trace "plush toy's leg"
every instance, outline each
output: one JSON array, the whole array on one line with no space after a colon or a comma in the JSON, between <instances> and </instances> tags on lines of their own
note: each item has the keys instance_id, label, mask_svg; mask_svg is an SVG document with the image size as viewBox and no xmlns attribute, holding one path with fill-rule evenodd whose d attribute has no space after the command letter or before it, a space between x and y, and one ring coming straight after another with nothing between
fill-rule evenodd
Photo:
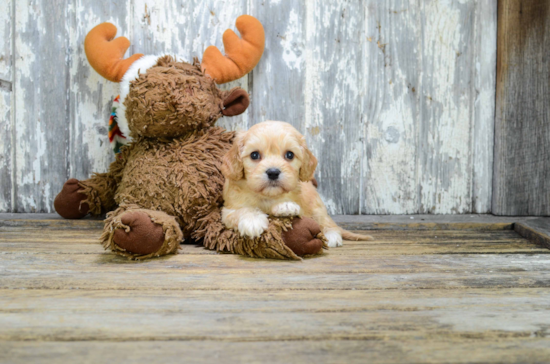
<instances>
[{"instance_id":1,"label":"plush toy's leg","mask_svg":"<svg viewBox=\"0 0 550 364\"><path fill-rule=\"evenodd\" d=\"M105 225L104 232L101 237L101 241L105 249L109 249L117 254L134 259L142 259L169 254L176 254L181 242L183 241L183 234L175 218L163 212L144 209L136 205L127 205L123 204L117 209L109 213L106 220Z\"/></svg>"},{"instance_id":2,"label":"plush toy's leg","mask_svg":"<svg viewBox=\"0 0 550 364\"><path fill-rule=\"evenodd\" d=\"M292 219L292 228L282 232L282 238L286 245L296 254L300 256L320 254L323 248L328 248L326 239L322 233L319 224L312 219L306 217L300 218L296 217Z\"/></svg>"},{"instance_id":3,"label":"plush toy's leg","mask_svg":"<svg viewBox=\"0 0 550 364\"><path fill-rule=\"evenodd\" d=\"M228 252L258 258L289 259L300 260L299 256L320 254L323 248L327 248L326 240L316 222L308 218L270 218L269 228L259 237L254 239L242 237L238 232L226 228L221 221L220 209L216 209L207 216L199 221L201 225L195 232L194 238L203 238L204 246L210 249L224 252Z\"/></svg>"},{"instance_id":4,"label":"plush toy's leg","mask_svg":"<svg viewBox=\"0 0 550 364\"><path fill-rule=\"evenodd\" d=\"M114 198L116 187L116 182L107 172L100 174L95 174L91 179L80 181L73 178L69 179L64 185L61 192L57 195L54 201L54 206L59 215L67 219L77 219L86 216L89 212L97 216L103 212L112 210L116 205Z\"/></svg>"},{"instance_id":5,"label":"plush toy's leg","mask_svg":"<svg viewBox=\"0 0 550 364\"><path fill-rule=\"evenodd\" d=\"M58 214L64 218L69 219L76 219L81 218L87 215L89 211L89 205L84 201L88 198L86 194L82 193L82 189L79 185L79 180L72 178L65 182L61 192L56 197L54 201L54 207Z\"/></svg>"}]
</instances>

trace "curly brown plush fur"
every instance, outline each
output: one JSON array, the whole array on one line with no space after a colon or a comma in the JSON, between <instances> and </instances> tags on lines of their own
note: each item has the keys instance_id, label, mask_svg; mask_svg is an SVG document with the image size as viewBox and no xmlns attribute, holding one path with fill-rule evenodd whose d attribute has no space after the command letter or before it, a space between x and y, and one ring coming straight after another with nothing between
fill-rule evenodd
<instances>
[{"instance_id":1,"label":"curly brown plush fur","mask_svg":"<svg viewBox=\"0 0 550 364\"><path fill-rule=\"evenodd\" d=\"M171 56L165 56L159 60L157 66L140 75L137 80L133 81L131 89L125 101L128 121L133 125L131 132L132 137L142 136L147 137L178 137L195 130L199 130L211 126L222 116L221 111L223 107L223 96L226 92L219 90L211 78L205 76L200 69L200 64L196 58L193 65L181 62L176 62Z\"/></svg>"},{"instance_id":2,"label":"curly brown plush fur","mask_svg":"<svg viewBox=\"0 0 550 364\"><path fill-rule=\"evenodd\" d=\"M140 74L130 85L130 91L124 102L132 142L123 148L107 173L96 173L90 179L78 182L80 190L74 188L75 180L56 197L56 207L61 215L68 218L83 217L88 210L93 214L108 213L101 241L105 248L132 259L143 259L161 255L177 253L179 245L184 239L200 240L209 249L263 258L300 259L285 243L285 237L295 244L314 242L315 248L303 253L320 252L324 239L303 228L298 239L288 238L288 233L296 223L288 219L272 219L266 232L257 239L242 238L237 232L225 228L221 221L222 194L224 178L220 171L221 158L231 147L234 133L212 125L224 114L231 115L243 112L248 105L248 96L242 90L220 91L210 77L202 73L196 59L193 65L175 60L167 55L158 60L157 65ZM301 253L303 249L293 249Z\"/></svg>"}]
</instances>

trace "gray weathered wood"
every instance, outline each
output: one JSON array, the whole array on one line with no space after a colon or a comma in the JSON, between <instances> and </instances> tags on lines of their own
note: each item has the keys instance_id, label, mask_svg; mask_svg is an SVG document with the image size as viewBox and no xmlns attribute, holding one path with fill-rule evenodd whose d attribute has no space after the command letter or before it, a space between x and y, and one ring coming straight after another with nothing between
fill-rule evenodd
<instances>
[{"instance_id":1,"label":"gray weathered wood","mask_svg":"<svg viewBox=\"0 0 550 364\"><path fill-rule=\"evenodd\" d=\"M128 36L128 31L130 27L128 23L132 19L129 15L129 2L112 2L89 0L79 0L75 5L69 8L68 21L71 30L70 39L70 53L67 64L70 73L69 98L70 139L62 140L68 151L68 165L67 177L82 179L89 178L92 172L105 171L114 159L114 155L109 145L108 134L108 122L111 112L112 101L119 91L118 85L106 80L91 68L85 55L83 43L87 32L99 23L109 21L117 26L117 36Z\"/></svg>"},{"instance_id":2,"label":"gray weathered wood","mask_svg":"<svg viewBox=\"0 0 550 364\"><path fill-rule=\"evenodd\" d=\"M21 342L11 341L0 343L0 359L15 364L63 362L71 362L77 359L82 363L95 363L99 362L127 364L148 363L178 363L187 358L193 358L193 362L198 364L218 362L222 361L227 364L252 362L281 364L294 363L363 363L416 363L420 364L457 362L464 363L518 363L522 362L539 363L547 362L550 355L550 338L501 338L497 341L490 339L476 339L458 338L453 339L445 338L435 339L420 346L417 340L408 340L384 338L384 340L350 340L294 341L227 342L212 340L205 341L105 342L92 341L84 342Z\"/></svg>"},{"instance_id":3,"label":"gray weathered wood","mask_svg":"<svg viewBox=\"0 0 550 364\"><path fill-rule=\"evenodd\" d=\"M222 35L226 28L235 29L234 22L239 15L249 13L259 18L266 30L266 51L259 65L250 75L222 87L241 86L250 92L252 105L245 115L220 120L217 124L230 129L244 129L266 119L284 120L293 124L304 134L319 160L317 175L320 182L319 190L331 213L353 213L374 214L490 212L492 189L496 15L496 2L469 0L459 2L398 0L375 1L335 0L321 2L228 0L224 1L134 0L123 2L81 0L45 2L26 0L14 5L15 17L8 11L1 12L5 20L2 32L14 28L16 57L12 98L5 81L0 88L0 127L15 138L0 141L0 211L51 212L54 197L68 177L85 178L95 171L105 171L113 158L107 138L107 122L112 100L118 93L117 85L104 80L90 67L84 55L82 42L87 31L99 22L112 21L118 28L118 35L128 36L132 44L129 53L172 54L188 61L201 56L207 45L215 45L223 50ZM0 58L0 79L4 80L8 63ZM8 35L0 44L0 53L10 49ZM10 8L10 0L1 5Z\"/></svg>"},{"instance_id":4,"label":"gray weathered wood","mask_svg":"<svg viewBox=\"0 0 550 364\"><path fill-rule=\"evenodd\" d=\"M361 210L369 214L414 213L419 211L419 192L417 159L423 148L418 144L419 110L417 91L421 67L420 56L422 49L418 44L421 31L419 6L411 1L392 1L380 2L373 0L365 4L365 64L363 108L365 147L366 151L362 169L363 177L363 198Z\"/></svg>"},{"instance_id":5,"label":"gray weathered wood","mask_svg":"<svg viewBox=\"0 0 550 364\"><path fill-rule=\"evenodd\" d=\"M70 77L67 62L69 51L71 30L66 24L69 2L65 0L45 1L26 0L16 1L15 12L15 61L14 65L15 77L14 88L15 106L15 131L16 135L15 150L15 186L13 186L15 193L14 210L18 212L51 212L53 200L67 178L70 149L67 143L70 138L71 123L69 117L69 85Z\"/></svg>"},{"instance_id":6,"label":"gray weathered wood","mask_svg":"<svg viewBox=\"0 0 550 364\"><path fill-rule=\"evenodd\" d=\"M0 3L0 136L0 211L12 211L12 192L13 164L12 154L13 148L12 141L14 136L13 125L13 115L14 116L12 104L13 100L13 36L13 15L14 5L13 0L8 0Z\"/></svg>"},{"instance_id":7,"label":"gray weathered wood","mask_svg":"<svg viewBox=\"0 0 550 364\"><path fill-rule=\"evenodd\" d=\"M488 211L491 196L490 181L492 141L485 133L493 128L492 105L490 100L491 64L494 60L494 37L496 26L492 7L485 2L441 2L437 1L421 2L416 6L407 1L378 2L374 1L368 3L366 21L367 43L365 96L366 156L363 211L371 213L456 213ZM490 103L481 105L477 100L479 94L483 94L483 100ZM478 60L480 69L476 71L473 62Z\"/></svg>"},{"instance_id":8,"label":"gray weathered wood","mask_svg":"<svg viewBox=\"0 0 550 364\"><path fill-rule=\"evenodd\" d=\"M319 189L330 212L356 214L361 212L361 163L364 157L362 107L361 101L365 85L364 80L365 71L363 67L365 35L363 27L364 9L362 0L343 1L328 3L320 0L308 3L308 13L306 22L308 50L306 54L308 63L306 73L306 126L314 133L319 129L319 134L311 137L310 144L319 161L318 177L321 182Z\"/></svg>"},{"instance_id":9,"label":"gray weathered wood","mask_svg":"<svg viewBox=\"0 0 550 364\"><path fill-rule=\"evenodd\" d=\"M345 242L343 247L329 250L324 255L299 262L244 258L230 254L219 254L191 245L183 245L183 254L144 261L131 261L105 251L96 241L101 232L101 221L88 219L73 221L39 215L0 227L0 362L27 363L60 361L93 362L103 361L116 362L199 362L397 362L547 362L550 354L546 329L549 325L550 252L521 237L513 230L479 231L372 231L376 240L367 242ZM478 220L507 221L511 218L477 216ZM524 219L540 227L547 219ZM355 217L339 218L373 220L381 217ZM404 217L390 216L387 221L401 221ZM425 217L442 222L450 217ZM458 219L467 223L471 216Z\"/></svg>"},{"instance_id":10,"label":"gray weathered wood","mask_svg":"<svg viewBox=\"0 0 550 364\"><path fill-rule=\"evenodd\" d=\"M496 100L495 150L493 213L501 215L550 215L550 46L550 3L545 0L528 1L520 0L499 0L498 15L499 19Z\"/></svg>"},{"instance_id":11,"label":"gray weathered wood","mask_svg":"<svg viewBox=\"0 0 550 364\"><path fill-rule=\"evenodd\" d=\"M266 47L262 59L250 76L253 82L251 104L249 113L252 125L267 120L279 120L289 122L304 134L308 140L311 140L311 134L319 134L314 130L306 130L306 109L305 105L306 71L307 67L306 60L307 43L306 36L306 2L296 1L292 3L281 1L250 1L249 13L262 21L266 35Z\"/></svg>"},{"instance_id":12,"label":"gray weathered wood","mask_svg":"<svg viewBox=\"0 0 550 364\"><path fill-rule=\"evenodd\" d=\"M434 332L439 332L439 339L456 339L469 334L487 340L499 334L514 337L529 336L544 329L550 322L550 315L532 315L525 313L546 309L550 300L540 289L504 289L499 291L485 292L468 289L451 291L435 290L427 294L417 291L324 291L320 290L291 292L262 290L256 291L228 291L222 292L188 291L183 294L176 291L89 291L85 293L68 290L50 291L1 290L0 320L7 324L0 326L0 340L29 341L89 341L94 338L102 341L207 340L246 342L274 340L297 341L384 339L388 338L406 340L429 341ZM62 311L64 320L59 320Z\"/></svg>"},{"instance_id":13,"label":"gray weathered wood","mask_svg":"<svg viewBox=\"0 0 550 364\"><path fill-rule=\"evenodd\" d=\"M514 230L522 236L538 244L539 245L550 249L550 219L546 218L538 218L540 219L527 220L523 222L517 223L514 224Z\"/></svg>"},{"instance_id":14,"label":"gray weathered wood","mask_svg":"<svg viewBox=\"0 0 550 364\"><path fill-rule=\"evenodd\" d=\"M474 44L474 51L472 63L468 66L475 67L474 89L472 93L474 112L472 143L472 203L471 213L483 213L491 211L493 166L494 125L495 107L496 62L497 46L497 1L488 0L482 0L477 2L478 9L475 13Z\"/></svg>"},{"instance_id":15,"label":"gray weathered wood","mask_svg":"<svg viewBox=\"0 0 550 364\"><path fill-rule=\"evenodd\" d=\"M475 69L471 66L475 53L475 25L476 2L428 2L422 1L420 22L422 26L422 34L418 44L421 48L421 67L423 71L416 91L419 96L419 130L418 141L420 149L418 163L419 186L422 190L419 200L421 213L450 211L457 214L472 211L472 157L474 110L473 106L476 97L473 86L475 82ZM492 146L484 144L485 149Z\"/></svg>"},{"instance_id":16,"label":"gray weathered wood","mask_svg":"<svg viewBox=\"0 0 550 364\"><path fill-rule=\"evenodd\" d=\"M451 362L464 363L542 363L547 361L550 354L550 338L526 338L512 337L496 340L486 339L447 338L435 339L420 347L417 340L392 340L388 338L381 340L348 340L296 341L226 342L213 340L203 341L105 342L23 342L11 341L0 344L0 359L14 364L47 363L54 361L65 363L79 359L81 363L96 363L100 362L128 364L147 363L180 363L183 358L193 358L193 362L199 364L220 362L222 358L226 364L254 362L280 364L295 363L317 363L322 364L346 362L351 364L378 363L388 364L395 363L447 363Z\"/></svg>"}]
</instances>

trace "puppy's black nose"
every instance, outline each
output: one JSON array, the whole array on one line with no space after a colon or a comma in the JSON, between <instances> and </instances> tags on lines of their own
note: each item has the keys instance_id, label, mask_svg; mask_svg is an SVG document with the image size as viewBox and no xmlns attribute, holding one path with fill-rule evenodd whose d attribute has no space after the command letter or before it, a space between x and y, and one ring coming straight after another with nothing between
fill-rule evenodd
<instances>
[{"instance_id":1,"label":"puppy's black nose","mask_svg":"<svg viewBox=\"0 0 550 364\"><path fill-rule=\"evenodd\" d=\"M267 170L266 173L267 174L269 179L272 180L277 180L281 172L279 169L275 168L271 168Z\"/></svg>"}]
</instances>

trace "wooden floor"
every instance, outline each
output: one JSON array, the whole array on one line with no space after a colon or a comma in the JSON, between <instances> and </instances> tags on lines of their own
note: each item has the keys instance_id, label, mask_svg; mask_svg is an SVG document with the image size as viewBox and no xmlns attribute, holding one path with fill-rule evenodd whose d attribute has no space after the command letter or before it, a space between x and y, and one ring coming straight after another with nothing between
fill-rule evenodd
<instances>
[{"instance_id":1,"label":"wooden floor","mask_svg":"<svg viewBox=\"0 0 550 364\"><path fill-rule=\"evenodd\" d=\"M425 230L390 229L369 231L377 240L372 242L346 242L344 247L330 250L322 256L301 262L258 260L210 252L200 247L185 245L180 255L140 262L129 261L106 252L97 243L102 223L94 220L72 221L44 218L39 220L17 219L0 220L0 363L72 362L77 363L263 362L290 363L296 362L335 363L550 362L550 251L522 237L507 223L469 226L471 230L438 230L442 227L453 228L453 224L428 226Z\"/></svg>"}]
</instances>

